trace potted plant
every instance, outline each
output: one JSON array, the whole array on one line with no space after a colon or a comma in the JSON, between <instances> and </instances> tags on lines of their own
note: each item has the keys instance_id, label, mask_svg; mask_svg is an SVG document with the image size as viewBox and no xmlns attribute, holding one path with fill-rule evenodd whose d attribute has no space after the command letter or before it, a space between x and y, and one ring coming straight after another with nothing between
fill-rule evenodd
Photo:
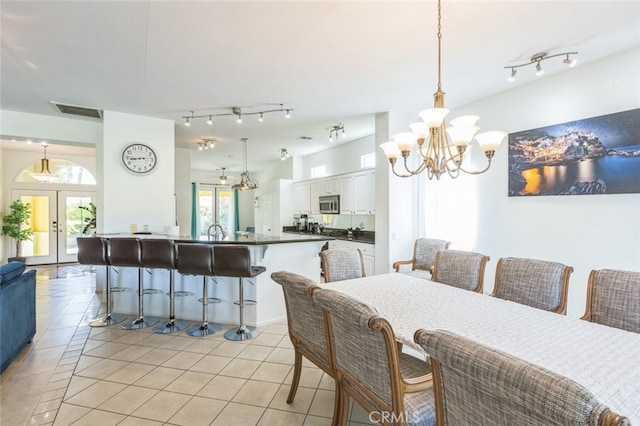
<instances>
[{"instance_id":1,"label":"potted plant","mask_svg":"<svg viewBox=\"0 0 640 426\"><path fill-rule=\"evenodd\" d=\"M1 235L6 235L16 240L16 257L12 258L8 258L8 261L16 260L25 263L27 258L21 256L21 245L22 241L30 240L33 233L32 229L29 227L25 227L31 216L31 203L23 203L22 200L15 200L10 206L10 212L2 218L2 222Z\"/></svg>"},{"instance_id":2,"label":"potted plant","mask_svg":"<svg viewBox=\"0 0 640 426\"><path fill-rule=\"evenodd\" d=\"M96 226L96 205L90 201L89 206L79 206L79 209L86 211L89 215L83 218L84 224L82 231L83 235L88 235L91 233L95 233Z\"/></svg>"}]
</instances>

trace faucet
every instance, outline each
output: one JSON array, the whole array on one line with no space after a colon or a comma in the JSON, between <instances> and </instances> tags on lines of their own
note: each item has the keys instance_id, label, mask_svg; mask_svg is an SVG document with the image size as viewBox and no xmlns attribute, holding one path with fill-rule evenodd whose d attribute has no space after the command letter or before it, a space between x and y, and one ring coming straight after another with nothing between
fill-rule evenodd
<instances>
[{"instance_id":1,"label":"faucet","mask_svg":"<svg viewBox=\"0 0 640 426\"><path fill-rule=\"evenodd\" d=\"M222 235L222 239L226 238L226 235L222 226L218 223L213 223L215 224L210 225L207 231L207 236L209 241L211 238L211 229L214 228L219 228L220 231ZM215 237L217 238L218 234L217 230L215 233Z\"/></svg>"}]
</instances>

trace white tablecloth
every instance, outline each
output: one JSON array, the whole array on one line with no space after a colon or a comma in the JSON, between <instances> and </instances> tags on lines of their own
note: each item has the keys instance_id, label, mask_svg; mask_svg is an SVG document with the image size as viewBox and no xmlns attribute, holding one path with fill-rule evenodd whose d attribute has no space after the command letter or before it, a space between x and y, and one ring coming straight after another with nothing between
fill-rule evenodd
<instances>
[{"instance_id":1,"label":"white tablecloth","mask_svg":"<svg viewBox=\"0 0 640 426\"><path fill-rule=\"evenodd\" d=\"M413 348L422 350L413 340L414 332L420 328L431 330L447 330L510 354L569 378L589 389L601 403L606 404L612 411L628 417L633 424L640 425L640 335L537 309L485 295L411 277L398 273L393 273L320 285L339 291L372 305L390 322L399 341Z\"/></svg>"}]
</instances>

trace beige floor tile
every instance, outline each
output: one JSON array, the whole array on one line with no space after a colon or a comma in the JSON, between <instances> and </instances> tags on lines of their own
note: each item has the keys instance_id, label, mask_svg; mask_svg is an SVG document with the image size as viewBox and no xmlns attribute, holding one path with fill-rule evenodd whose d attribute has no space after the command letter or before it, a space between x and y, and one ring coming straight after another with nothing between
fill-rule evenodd
<instances>
[{"instance_id":1,"label":"beige floor tile","mask_svg":"<svg viewBox=\"0 0 640 426\"><path fill-rule=\"evenodd\" d=\"M82 355L83 356L80 356L77 362L75 370L76 374L81 371L99 362L103 361L103 358L94 357Z\"/></svg>"},{"instance_id":2,"label":"beige floor tile","mask_svg":"<svg viewBox=\"0 0 640 426\"><path fill-rule=\"evenodd\" d=\"M107 426L116 425L120 423L125 417L124 415L98 410L93 410L88 413L72 424L75 426L96 426L94 425Z\"/></svg>"},{"instance_id":3,"label":"beige floor tile","mask_svg":"<svg viewBox=\"0 0 640 426\"><path fill-rule=\"evenodd\" d=\"M299 386L296 393L294 400L291 404L287 403L287 399L291 388L289 385L281 385L269 406L269 408L285 411L291 411L305 414L308 412L316 392L316 390Z\"/></svg>"},{"instance_id":4,"label":"beige floor tile","mask_svg":"<svg viewBox=\"0 0 640 426\"><path fill-rule=\"evenodd\" d=\"M303 426L305 419L305 414L282 411L271 409L267 409L261 418L258 424L260 426Z\"/></svg>"},{"instance_id":5,"label":"beige floor tile","mask_svg":"<svg viewBox=\"0 0 640 426\"><path fill-rule=\"evenodd\" d=\"M229 357L235 357L244 350L246 345L240 345L235 342L223 342L210 353L214 355Z\"/></svg>"},{"instance_id":6,"label":"beige floor tile","mask_svg":"<svg viewBox=\"0 0 640 426\"><path fill-rule=\"evenodd\" d=\"M332 423L332 418L330 417L321 417L317 416L307 415L304 423L303 426L330 426Z\"/></svg>"},{"instance_id":7,"label":"beige floor tile","mask_svg":"<svg viewBox=\"0 0 640 426\"><path fill-rule=\"evenodd\" d=\"M357 403L353 402L350 413L349 420L351 422L361 424L379 424L371 419L369 416L369 411L366 410Z\"/></svg>"},{"instance_id":8,"label":"beige floor tile","mask_svg":"<svg viewBox=\"0 0 640 426\"><path fill-rule=\"evenodd\" d=\"M123 390L126 386L121 384L103 381L99 381L69 398L65 398L65 402L76 405L92 408L96 408L115 395Z\"/></svg>"},{"instance_id":9,"label":"beige floor tile","mask_svg":"<svg viewBox=\"0 0 640 426\"><path fill-rule=\"evenodd\" d=\"M334 400L335 396L333 391L320 390L317 390L308 413L312 415L326 417L332 417L333 413Z\"/></svg>"},{"instance_id":10,"label":"beige floor tile","mask_svg":"<svg viewBox=\"0 0 640 426\"><path fill-rule=\"evenodd\" d=\"M143 346L160 347L167 342L167 337L171 338L171 336L167 336L162 334L153 333L150 329L147 336L139 341L138 344Z\"/></svg>"},{"instance_id":11,"label":"beige floor tile","mask_svg":"<svg viewBox=\"0 0 640 426\"><path fill-rule=\"evenodd\" d=\"M110 342L106 342L106 343L95 348L87 352L85 351L83 355L102 358L108 358L120 352L129 347L129 345L120 343Z\"/></svg>"},{"instance_id":12,"label":"beige floor tile","mask_svg":"<svg viewBox=\"0 0 640 426\"><path fill-rule=\"evenodd\" d=\"M131 384L143 377L155 368L155 366L138 363L131 363L111 374L105 378L105 380L117 382L127 384Z\"/></svg>"},{"instance_id":13,"label":"beige floor tile","mask_svg":"<svg viewBox=\"0 0 640 426\"><path fill-rule=\"evenodd\" d=\"M205 355L197 353L191 352L179 352L179 353L162 364L162 366L172 368L187 370L194 366L197 362L201 360Z\"/></svg>"},{"instance_id":14,"label":"beige floor tile","mask_svg":"<svg viewBox=\"0 0 640 426\"><path fill-rule=\"evenodd\" d=\"M57 411L64 398L58 398L44 402L41 402L36 405L31 414L39 414L52 411Z\"/></svg>"},{"instance_id":15,"label":"beige floor tile","mask_svg":"<svg viewBox=\"0 0 640 426\"><path fill-rule=\"evenodd\" d=\"M185 351L192 352L207 354L211 353L214 349L223 342L215 340L207 339L191 339L192 343L187 348L186 346Z\"/></svg>"},{"instance_id":16,"label":"beige floor tile","mask_svg":"<svg viewBox=\"0 0 640 426\"><path fill-rule=\"evenodd\" d=\"M69 385L66 389L64 398L67 399L75 395L79 392L86 389L99 381L97 379L87 378L79 376L73 376L70 381Z\"/></svg>"},{"instance_id":17,"label":"beige floor tile","mask_svg":"<svg viewBox=\"0 0 640 426\"><path fill-rule=\"evenodd\" d=\"M174 415L191 399L192 396L170 392L161 391L132 413L133 416L159 421L163 421L165 422Z\"/></svg>"},{"instance_id":18,"label":"beige floor tile","mask_svg":"<svg viewBox=\"0 0 640 426\"><path fill-rule=\"evenodd\" d=\"M69 404L63 402L60 407L55 418L54 425L57 426L65 426L70 425L77 420L92 410L90 408Z\"/></svg>"},{"instance_id":19,"label":"beige floor tile","mask_svg":"<svg viewBox=\"0 0 640 426\"><path fill-rule=\"evenodd\" d=\"M181 351L193 344L193 337L187 336L183 337L181 336L177 336L166 339L165 343L161 344L159 348Z\"/></svg>"},{"instance_id":20,"label":"beige floor tile","mask_svg":"<svg viewBox=\"0 0 640 426\"><path fill-rule=\"evenodd\" d=\"M267 358L266 361L270 362L286 364L292 365L295 361L295 352L293 349L281 348L275 348Z\"/></svg>"},{"instance_id":21,"label":"beige floor tile","mask_svg":"<svg viewBox=\"0 0 640 426\"><path fill-rule=\"evenodd\" d=\"M136 330L129 330L131 331L121 336L114 340L115 343L120 343L130 345L134 345L138 344L141 340L145 339L148 335L144 333L137 333Z\"/></svg>"},{"instance_id":22,"label":"beige floor tile","mask_svg":"<svg viewBox=\"0 0 640 426\"><path fill-rule=\"evenodd\" d=\"M185 372L181 370L163 367L156 367L156 368L132 384L139 386L157 389L163 389Z\"/></svg>"},{"instance_id":23,"label":"beige floor tile","mask_svg":"<svg viewBox=\"0 0 640 426\"><path fill-rule=\"evenodd\" d=\"M158 393L158 390L134 386L129 386L107 400L98 407L99 409L127 415L129 415L139 408Z\"/></svg>"},{"instance_id":24,"label":"beige floor tile","mask_svg":"<svg viewBox=\"0 0 640 426\"><path fill-rule=\"evenodd\" d=\"M278 364L277 363L263 362L251 377L252 380L256 380L272 382L282 384L291 370L292 370L292 365Z\"/></svg>"},{"instance_id":25,"label":"beige floor tile","mask_svg":"<svg viewBox=\"0 0 640 426\"><path fill-rule=\"evenodd\" d=\"M280 342L283 338L283 336L278 334L261 333L249 342L254 345L259 345L263 346L276 347ZM285 338L289 339L288 337Z\"/></svg>"},{"instance_id":26,"label":"beige floor tile","mask_svg":"<svg viewBox=\"0 0 640 426\"><path fill-rule=\"evenodd\" d=\"M246 383L237 393L232 400L234 402L259 406L266 407L270 404L279 387L280 386L274 383L263 382L252 380Z\"/></svg>"},{"instance_id":27,"label":"beige floor tile","mask_svg":"<svg viewBox=\"0 0 640 426\"><path fill-rule=\"evenodd\" d=\"M64 398L65 393L65 389L59 389L57 390L45 392L41 395L40 400L40 402L44 402L59 398Z\"/></svg>"},{"instance_id":28,"label":"beige floor tile","mask_svg":"<svg viewBox=\"0 0 640 426\"><path fill-rule=\"evenodd\" d=\"M110 356L109 358L112 359L131 362L136 360L142 357L153 349L149 347L132 345Z\"/></svg>"},{"instance_id":29,"label":"beige floor tile","mask_svg":"<svg viewBox=\"0 0 640 426\"><path fill-rule=\"evenodd\" d=\"M253 426L257 425L265 410L264 408L250 405L241 404L230 402L216 418L211 425L214 426Z\"/></svg>"},{"instance_id":30,"label":"beige floor tile","mask_svg":"<svg viewBox=\"0 0 640 426\"><path fill-rule=\"evenodd\" d=\"M247 359L260 361L264 361L274 349L270 347L257 345L246 345L243 349L237 356L237 358Z\"/></svg>"},{"instance_id":31,"label":"beige floor tile","mask_svg":"<svg viewBox=\"0 0 640 426\"><path fill-rule=\"evenodd\" d=\"M218 400L200 397L194 397L189 401L173 416L169 419L169 423L178 425L191 426L205 426L210 424L222 411L227 404L227 402Z\"/></svg>"},{"instance_id":32,"label":"beige floor tile","mask_svg":"<svg viewBox=\"0 0 640 426\"><path fill-rule=\"evenodd\" d=\"M205 386L202 389L198 394L199 396L227 401L231 401L232 399L240 389L248 380L238 378L223 376L216 376Z\"/></svg>"},{"instance_id":33,"label":"beige floor tile","mask_svg":"<svg viewBox=\"0 0 640 426\"><path fill-rule=\"evenodd\" d=\"M147 419L143 419L138 417L129 416L122 421L118 426L162 426L165 422L160 422Z\"/></svg>"},{"instance_id":34,"label":"beige floor tile","mask_svg":"<svg viewBox=\"0 0 640 426\"><path fill-rule=\"evenodd\" d=\"M76 374L85 377L93 378L98 379L103 379L113 373L128 365L128 362L115 360L106 359L92 365L89 367L82 370L76 372Z\"/></svg>"},{"instance_id":35,"label":"beige floor tile","mask_svg":"<svg viewBox=\"0 0 640 426\"><path fill-rule=\"evenodd\" d=\"M176 355L180 353L179 351L167 349L155 348L148 352L143 356L136 360L136 362L157 366L161 365Z\"/></svg>"},{"instance_id":36,"label":"beige floor tile","mask_svg":"<svg viewBox=\"0 0 640 426\"><path fill-rule=\"evenodd\" d=\"M45 391L49 391L61 389L66 389L71 381L71 378L62 380L54 381L50 381L45 388Z\"/></svg>"},{"instance_id":37,"label":"beige floor tile","mask_svg":"<svg viewBox=\"0 0 640 426\"><path fill-rule=\"evenodd\" d=\"M252 360L248 360L240 359L236 358L231 360L227 365L220 373L222 375L243 378L250 378L257 369L260 366L261 362Z\"/></svg>"},{"instance_id":38,"label":"beige floor tile","mask_svg":"<svg viewBox=\"0 0 640 426\"><path fill-rule=\"evenodd\" d=\"M167 386L165 390L172 392L182 393L190 395L196 395L215 375L199 372L186 371L179 377Z\"/></svg>"},{"instance_id":39,"label":"beige floor tile","mask_svg":"<svg viewBox=\"0 0 640 426\"><path fill-rule=\"evenodd\" d=\"M262 332L266 333L284 335L288 333L288 327L286 323L283 324L279 323L275 323L267 326L262 329Z\"/></svg>"},{"instance_id":40,"label":"beige floor tile","mask_svg":"<svg viewBox=\"0 0 640 426\"><path fill-rule=\"evenodd\" d=\"M335 391L335 379L326 373L323 372L323 375L319 385L318 384L318 389L329 390L333 391L334 389Z\"/></svg>"},{"instance_id":41,"label":"beige floor tile","mask_svg":"<svg viewBox=\"0 0 640 426\"><path fill-rule=\"evenodd\" d=\"M191 371L201 372L211 374L217 374L221 372L234 358L216 356L214 355L205 355L196 363L190 368L190 372Z\"/></svg>"},{"instance_id":42,"label":"beige floor tile","mask_svg":"<svg viewBox=\"0 0 640 426\"><path fill-rule=\"evenodd\" d=\"M52 411L49 411L38 414L32 415L28 420L27 424L31 426L40 426L49 425L53 424L53 420L54 420L57 413L57 409Z\"/></svg>"},{"instance_id":43,"label":"beige floor tile","mask_svg":"<svg viewBox=\"0 0 640 426\"><path fill-rule=\"evenodd\" d=\"M285 336L285 338L281 339L282 340L278 343L277 347L293 349L293 345L291 341L289 336Z\"/></svg>"}]
</instances>

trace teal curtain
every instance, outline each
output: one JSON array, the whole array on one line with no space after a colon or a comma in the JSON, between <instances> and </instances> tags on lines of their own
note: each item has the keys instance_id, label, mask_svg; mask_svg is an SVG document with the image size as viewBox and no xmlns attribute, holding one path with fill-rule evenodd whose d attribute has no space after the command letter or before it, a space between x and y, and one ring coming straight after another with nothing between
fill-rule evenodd
<instances>
[{"instance_id":1,"label":"teal curtain","mask_svg":"<svg viewBox=\"0 0 640 426\"><path fill-rule=\"evenodd\" d=\"M239 227L239 197L238 190L234 190L234 233L240 230Z\"/></svg>"},{"instance_id":2,"label":"teal curtain","mask_svg":"<svg viewBox=\"0 0 640 426\"><path fill-rule=\"evenodd\" d=\"M194 240L198 238L198 214L197 185L195 182L192 182L192 187L191 214L191 236Z\"/></svg>"}]
</instances>

